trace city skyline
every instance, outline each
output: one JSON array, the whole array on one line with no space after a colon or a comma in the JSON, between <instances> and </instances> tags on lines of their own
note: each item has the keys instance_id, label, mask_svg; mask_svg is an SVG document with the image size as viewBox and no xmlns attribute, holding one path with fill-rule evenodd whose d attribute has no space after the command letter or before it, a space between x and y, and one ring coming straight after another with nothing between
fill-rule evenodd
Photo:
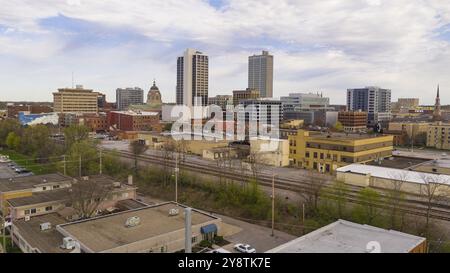
<instances>
[{"instance_id":1,"label":"city skyline","mask_svg":"<svg viewBox=\"0 0 450 273\"><path fill-rule=\"evenodd\" d=\"M210 74L209 97L247 88L247 58L266 49L275 56L274 73L274 97L282 97L294 92L322 92L335 104L345 104L346 89L375 85L392 90L392 100L402 97L419 97L422 104L434 105L435 85L440 84L442 93L441 104L449 104L450 100L445 91L450 84L448 64L450 60L450 6L438 1L425 1L420 3L374 0L346 2L335 1L333 5L300 1L293 4L288 1L278 3L226 1L187 1L181 3L138 1L134 6L111 0L107 7L96 1L71 0L38 2L20 1L4 3L0 16L0 79L3 84L0 101L34 100L39 101L51 101L51 93L60 88L71 86L73 71L75 75L75 83L106 94L108 101L112 101L116 88L138 86L146 90L151 86L153 78L157 79L165 102L175 102L176 72L176 58L187 48L194 48L207 53L210 58ZM278 14L283 14L283 20L278 20ZM265 21L257 20L264 14Z\"/></svg>"}]
</instances>

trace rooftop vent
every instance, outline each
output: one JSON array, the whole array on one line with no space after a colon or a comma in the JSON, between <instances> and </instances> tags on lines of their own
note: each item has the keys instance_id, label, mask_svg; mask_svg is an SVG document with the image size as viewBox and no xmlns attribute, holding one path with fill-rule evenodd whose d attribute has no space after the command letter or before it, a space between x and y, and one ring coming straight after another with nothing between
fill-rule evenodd
<instances>
[{"instance_id":1,"label":"rooftop vent","mask_svg":"<svg viewBox=\"0 0 450 273\"><path fill-rule=\"evenodd\" d=\"M40 229L41 231L45 231L51 229L52 226L50 222L44 222L46 223L41 223L40 225Z\"/></svg>"},{"instance_id":2,"label":"rooftop vent","mask_svg":"<svg viewBox=\"0 0 450 273\"><path fill-rule=\"evenodd\" d=\"M136 216L135 216L128 218L125 223L125 227L130 228L130 227L134 227L140 224L140 217Z\"/></svg>"},{"instance_id":3,"label":"rooftop vent","mask_svg":"<svg viewBox=\"0 0 450 273\"><path fill-rule=\"evenodd\" d=\"M169 212L169 216L175 216L179 214L179 209L178 209L172 208L174 209L170 209Z\"/></svg>"}]
</instances>

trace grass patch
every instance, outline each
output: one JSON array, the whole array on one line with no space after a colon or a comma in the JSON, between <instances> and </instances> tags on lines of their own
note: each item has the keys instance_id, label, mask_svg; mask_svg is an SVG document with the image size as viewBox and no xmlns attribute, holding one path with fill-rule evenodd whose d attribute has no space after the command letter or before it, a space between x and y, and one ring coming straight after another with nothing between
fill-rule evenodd
<instances>
[{"instance_id":1,"label":"grass patch","mask_svg":"<svg viewBox=\"0 0 450 273\"><path fill-rule=\"evenodd\" d=\"M6 248L6 252L9 253L22 253L22 251L16 246L12 247L11 242L11 238L8 236L7 235L5 240ZM0 243L2 246L4 250L5 248L5 246L3 246L3 235L0 235Z\"/></svg>"}]
</instances>

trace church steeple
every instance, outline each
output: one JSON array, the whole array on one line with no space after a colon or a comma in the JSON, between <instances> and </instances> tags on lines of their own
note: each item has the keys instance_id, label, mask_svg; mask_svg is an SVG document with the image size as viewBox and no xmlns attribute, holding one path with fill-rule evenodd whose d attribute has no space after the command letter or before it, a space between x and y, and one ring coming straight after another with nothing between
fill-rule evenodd
<instances>
[{"instance_id":1,"label":"church steeple","mask_svg":"<svg viewBox=\"0 0 450 273\"><path fill-rule=\"evenodd\" d=\"M435 105L433 115L433 119L434 121L438 121L441 120L441 113L440 96L440 88L438 83L436 99L435 100Z\"/></svg>"}]
</instances>

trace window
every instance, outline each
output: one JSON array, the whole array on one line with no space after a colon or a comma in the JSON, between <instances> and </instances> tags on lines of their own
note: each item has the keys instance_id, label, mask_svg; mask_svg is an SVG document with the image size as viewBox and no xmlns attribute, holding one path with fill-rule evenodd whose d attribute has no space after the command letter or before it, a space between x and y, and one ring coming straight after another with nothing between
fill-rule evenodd
<instances>
[{"instance_id":1,"label":"window","mask_svg":"<svg viewBox=\"0 0 450 273\"><path fill-rule=\"evenodd\" d=\"M36 208L32 208L34 209L30 209L30 213L33 214L37 213L36 212Z\"/></svg>"},{"instance_id":2,"label":"window","mask_svg":"<svg viewBox=\"0 0 450 273\"><path fill-rule=\"evenodd\" d=\"M317 162L313 162L313 169L317 169Z\"/></svg>"},{"instance_id":3,"label":"window","mask_svg":"<svg viewBox=\"0 0 450 273\"><path fill-rule=\"evenodd\" d=\"M30 213L30 209L29 211L28 209L24 211L25 216L26 215L29 215Z\"/></svg>"},{"instance_id":4,"label":"window","mask_svg":"<svg viewBox=\"0 0 450 273\"><path fill-rule=\"evenodd\" d=\"M46 189L46 187L41 188L43 189L44 192Z\"/></svg>"},{"instance_id":5,"label":"window","mask_svg":"<svg viewBox=\"0 0 450 273\"><path fill-rule=\"evenodd\" d=\"M45 206L45 211L51 211L52 210L52 206L47 206L46 208Z\"/></svg>"},{"instance_id":6,"label":"window","mask_svg":"<svg viewBox=\"0 0 450 273\"><path fill-rule=\"evenodd\" d=\"M197 236L193 236L191 240L192 245L193 244L197 243Z\"/></svg>"},{"instance_id":7,"label":"window","mask_svg":"<svg viewBox=\"0 0 450 273\"><path fill-rule=\"evenodd\" d=\"M317 152L314 152L314 158L317 158L318 154Z\"/></svg>"},{"instance_id":8,"label":"window","mask_svg":"<svg viewBox=\"0 0 450 273\"><path fill-rule=\"evenodd\" d=\"M61 187L59 185L55 185L54 184L53 189L57 189Z\"/></svg>"},{"instance_id":9,"label":"window","mask_svg":"<svg viewBox=\"0 0 450 273\"><path fill-rule=\"evenodd\" d=\"M308 152L306 152L305 155L306 158L309 158L310 157L310 153Z\"/></svg>"},{"instance_id":10,"label":"window","mask_svg":"<svg viewBox=\"0 0 450 273\"><path fill-rule=\"evenodd\" d=\"M320 153L320 159L324 159L324 154L322 153Z\"/></svg>"}]
</instances>

